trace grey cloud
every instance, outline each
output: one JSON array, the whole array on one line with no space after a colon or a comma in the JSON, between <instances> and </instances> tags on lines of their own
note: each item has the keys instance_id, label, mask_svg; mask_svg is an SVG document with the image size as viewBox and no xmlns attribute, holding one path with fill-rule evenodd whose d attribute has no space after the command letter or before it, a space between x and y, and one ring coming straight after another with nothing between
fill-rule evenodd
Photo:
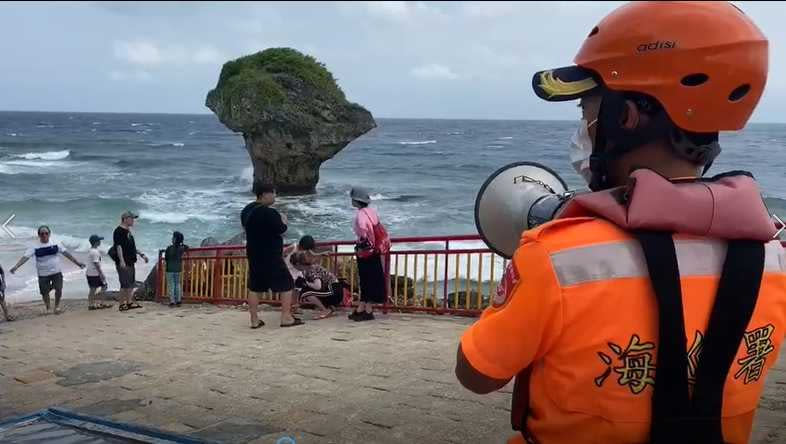
<instances>
[{"instance_id":1,"label":"grey cloud","mask_svg":"<svg viewBox=\"0 0 786 444\"><path fill-rule=\"evenodd\" d=\"M204 94L214 86L224 61L273 46L292 46L313 55L326 64L351 99L363 104L379 117L501 118L510 119L576 119L576 110L569 105L540 102L530 90L531 74L537 70L570 64L582 40L596 22L622 2L554 2L544 3L474 2L283 2L279 3L211 2L93 2L68 5L11 3L0 3L0 50L4 56L4 77L0 91L0 109L22 109L204 113ZM760 121L786 121L786 28L782 24L784 4L770 5L758 2L738 2L771 39L770 82L754 118Z\"/></svg>"}]
</instances>

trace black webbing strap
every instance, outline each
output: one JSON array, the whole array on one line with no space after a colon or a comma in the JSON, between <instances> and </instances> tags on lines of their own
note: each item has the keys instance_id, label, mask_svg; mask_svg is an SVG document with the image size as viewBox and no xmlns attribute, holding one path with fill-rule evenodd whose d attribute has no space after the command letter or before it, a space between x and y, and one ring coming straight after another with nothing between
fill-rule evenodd
<instances>
[{"instance_id":1,"label":"black webbing strap","mask_svg":"<svg viewBox=\"0 0 786 444\"><path fill-rule=\"evenodd\" d=\"M652 405L651 442L675 444L674 437L681 437L681 420L688 416L689 404L688 381L688 362L680 280L675 246L671 234L660 232L639 232L635 234L641 244L647 264L658 307L658 341L654 391Z\"/></svg>"},{"instance_id":2,"label":"black webbing strap","mask_svg":"<svg viewBox=\"0 0 786 444\"><path fill-rule=\"evenodd\" d=\"M697 423L690 441L714 443L723 442L721 418L724 384L756 305L764 268L765 255L764 244L760 242L743 240L728 241L728 248L715 301L703 342L692 399L692 413Z\"/></svg>"},{"instance_id":3,"label":"black webbing strap","mask_svg":"<svg viewBox=\"0 0 786 444\"><path fill-rule=\"evenodd\" d=\"M652 406L651 443L656 444L666 443L717 444L723 443L721 419L724 386L728 373L756 304L764 267L764 246L763 242L738 240L730 241L709 323L702 342L703 346L696 371L696 382L691 400L688 384L688 360L679 273L675 247L671 234L660 232L637 232L636 237L642 245L659 310L659 334L655 383Z\"/></svg>"}]
</instances>

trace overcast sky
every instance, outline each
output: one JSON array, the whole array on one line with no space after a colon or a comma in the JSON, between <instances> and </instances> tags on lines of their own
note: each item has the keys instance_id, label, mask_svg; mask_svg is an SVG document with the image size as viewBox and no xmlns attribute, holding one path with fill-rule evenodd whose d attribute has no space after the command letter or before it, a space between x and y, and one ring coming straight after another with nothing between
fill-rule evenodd
<instances>
[{"instance_id":1,"label":"overcast sky","mask_svg":"<svg viewBox=\"0 0 786 444\"><path fill-rule=\"evenodd\" d=\"M367 107L377 117L517 119L576 119L576 111L568 104L549 104L536 99L530 88L531 74L539 69L569 65L587 32L620 2L500 3L496 2L322 2L318 3L100 2L60 4L0 2L0 110L197 113L209 113L203 102L207 91L215 85L223 62L270 47L289 46L315 56L331 70L350 99ZM767 88L753 119L762 122L786 122L786 3L735 2L752 17L770 40L770 73Z\"/></svg>"}]
</instances>

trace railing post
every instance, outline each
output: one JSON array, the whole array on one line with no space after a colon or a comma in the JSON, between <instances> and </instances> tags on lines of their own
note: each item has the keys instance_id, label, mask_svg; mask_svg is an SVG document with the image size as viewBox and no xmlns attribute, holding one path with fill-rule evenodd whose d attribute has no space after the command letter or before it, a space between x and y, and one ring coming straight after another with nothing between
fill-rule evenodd
<instances>
[{"instance_id":1,"label":"railing post","mask_svg":"<svg viewBox=\"0 0 786 444\"><path fill-rule=\"evenodd\" d=\"M448 275L449 253L449 240L445 240L445 266L443 288L443 309L448 309Z\"/></svg>"},{"instance_id":2,"label":"railing post","mask_svg":"<svg viewBox=\"0 0 786 444\"><path fill-rule=\"evenodd\" d=\"M390 277L390 252L380 256L384 262L385 286L385 298L383 306L383 314L388 314L388 307L389 303L391 282Z\"/></svg>"},{"instance_id":3,"label":"railing post","mask_svg":"<svg viewBox=\"0 0 786 444\"><path fill-rule=\"evenodd\" d=\"M164 286L163 271L163 250L159 250L158 253L156 279L156 301L160 302L164 295L164 291L163 284Z\"/></svg>"},{"instance_id":4,"label":"railing post","mask_svg":"<svg viewBox=\"0 0 786 444\"><path fill-rule=\"evenodd\" d=\"M333 272L335 276L338 276L338 254L337 256L338 250L338 245L334 243L333 248Z\"/></svg>"},{"instance_id":5,"label":"railing post","mask_svg":"<svg viewBox=\"0 0 786 444\"><path fill-rule=\"evenodd\" d=\"M223 263L224 259L222 255L222 251L217 249L215 256L215 260L213 270L213 281L212 298L214 303L223 298Z\"/></svg>"}]
</instances>

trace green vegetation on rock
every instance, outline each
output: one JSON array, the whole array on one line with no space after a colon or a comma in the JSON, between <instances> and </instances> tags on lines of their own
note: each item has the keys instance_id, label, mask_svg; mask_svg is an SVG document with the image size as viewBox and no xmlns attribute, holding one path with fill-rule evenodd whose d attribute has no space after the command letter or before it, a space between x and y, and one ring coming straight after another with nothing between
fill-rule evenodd
<instances>
[{"instance_id":1,"label":"green vegetation on rock","mask_svg":"<svg viewBox=\"0 0 786 444\"><path fill-rule=\"evenodd\" d=\"M272 48L225 63L222 69L216 89L226 88L230 89L254 86L256 84L265 86L265 93L269 93L277 98L285 95L274 79L273 74L288 74L303 81L310 87L338 100L343 100L345 97L332 75L324 65L311 56L305 55L294 49L288 48Z\"/></svg>"}]
</instances>

